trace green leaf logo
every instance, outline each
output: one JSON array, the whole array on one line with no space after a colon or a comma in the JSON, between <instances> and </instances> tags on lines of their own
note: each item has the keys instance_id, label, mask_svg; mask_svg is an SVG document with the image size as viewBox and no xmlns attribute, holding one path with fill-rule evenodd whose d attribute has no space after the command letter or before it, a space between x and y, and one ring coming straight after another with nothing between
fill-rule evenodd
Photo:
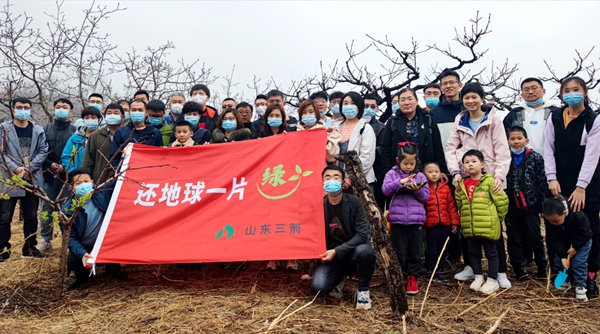
<instances>
[{"instance_id":1,"label":"green leaf logo","mask_svg":"<svg viewBox=\"0 0 600 334\"><path fill-rule=\"evenodd\" d=\"M286 198L292 195L299 187L301 183L303 177L307 177L314 173L312 171L308 171L302 172L302 168L298 165L295 166L295 170L297 174L289 177L286 181L280 178L286 173L281 163L271 169L270 167L266 169L263 175L263 183L256 183L258 192L265 198L271 200L278 200ZM289 192L284 194L278 195L268 195L261 189L261 185L264 186L268 183L271 183L274 187L280 185L284 184L287 182L293 182L297 180L297 183L293 189Z\"/></svg>"},{"instance_id":2,"label":"green leaf logo","mask_svg":"<svg viewBox=\"0 0 600 334\"><path fill-rule=\"evenodd\" d=\"M235 232L235 228L229 224L225 226L222 229L217 232L216 236L216 240L218 240L222 237L225 232L227 235L226 239L228 240L233 237L233 236Z\"/></svg>"}]
</instances>

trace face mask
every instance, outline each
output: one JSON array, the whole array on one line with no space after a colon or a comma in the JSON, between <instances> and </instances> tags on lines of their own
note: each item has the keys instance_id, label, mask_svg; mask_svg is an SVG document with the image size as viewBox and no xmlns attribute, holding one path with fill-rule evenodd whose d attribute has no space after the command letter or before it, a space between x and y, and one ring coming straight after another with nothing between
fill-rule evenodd
<instances>
[{"instance_id":1,"label":"face mask","mask_svg":"<svg viewBox=\"0 0 600 334\"><path fill-rule=\"evenodd\" d=\"M105 118L106 124L110 125L114 125L121 124L121 116L117 115L107 115Z\"/></svg>"},{"instance_id":2,"label":"face mask","mask_svg":"<svg viewBox=\"0 0 600 334\"><path fill-rule=\"evenodd\" d=\"M14 116L18 119L23 121L28 120L31 116L31 114L29 109L24 109L22 110L16 110Z\"/></svg>"},{"instance_id":3,"label":"face mask","mask_svg":"<svg viewBox=\"0 0 600 334\"><path fill-rule=\"evenodd\" d=\"M438 105L439 103L439 98L437 97L430 97L425 99L426 105L431 108L432 108Z\"/></svg>"},{"instance_id":4,"label":"face mask","mask_svg":"<svg viewBox=\"0 0 600 334\"><path fill-rule=\"evenodd\" d=\"M193 101L201 105L205 105L206 101L206 96L202 95L196 95L192 97L192 101Z\"/></svg>"},{"instance_id":5,"label":"face mask","mask_svg":"<svg viewBox=\"0 0 600 334\"><path fill-rule=\"evenodd\" d=\"M326 110L322 112L320 112L320 117L322 118L326 117L327 114L327 110Z\"/></svg>"},{"instance_id":6,"label":"face mask","mask_svg":"<svg viewBox=\"0 0 600 334\"><path fill-rule=\"evenodd\" d=\"M575 92L571 93L570 93L563 95L563 101L570 106L573 107L580 105L584 99L584 97L583 93Z\"/></svg>"},{"instance_id":7,"label":"face mask","mask_svg":"<svg viewBox=\"0 0 600 334\"><path fill-rule=\"evenodd\" d=\"M344 116L348 119L352 119L356 118L358 111L356 106L354 105L347 105L342 108L342 112Z\"/></svg>"},{"instance_id":8,"label":"face mask","mask_svg":"<svg viewBox=\"0 0 600 334\"><path fill-rule=\"evenodd\" d=\"M258 106L257 108L256 106L256 111L259 116L262 117L264 114L267 108L266 106Z\"/></svg>"},{"instance_id":9,"label":"face mask","mask_svg":"<svg viewBox=\"0 0 600 334\"><path fill-rule=\"evenodd\" d=\"M324 190L327 194L332 195L338 195L342 190L342 186L341 182L332 180L331 180L324 183Z\"/></svg>"},{"instance_id":10,"label":"face mask","mask_svg":"<svg viewBox=\"0 0 600 334\"><path fill-rule=\"evenodd\" d=\"M149 117L148 120L149 124L155 127L158 126L159 126L163 123L163 119L160 117Z\"/></svg>"},{"instance_id":11,"label":"face mask","mask_svg":"<svg viewBox=\"0 0 600 334\"><path fill-rule=\"evenodd\" d=\"M269 118L267 122L270 127L280 127L282 124L282 119L274 118Z\"/></svg>"},{"instance_id":12,"label":"face mask","mask_svg":"<svg viewBox=\"0 0 600 334\"><path fill-rule=\"evenodd\" d=\"M335 115L340 115L340 113L339 104L334 104L331 108L332 113Z\"/></svg>"},{"instance_id":13,"label":"face mask","mask_svg":"<svg viewBox=\"0 0 600 334\"><path fill-rule=\"evenodd\" d=\"M224 120L222 124L222 128L227 132L229 132L234 131L237 127L237 122L232 120Z\"/></svg>"},{"instance_id":14,"label":"face mask","mask_svg":"<svg viewBox=\"0 0 600 334\"><path fill-rule=\"evenodd\" d=\"M518 150L516 150L511 147L510 149L513 154L518 155L522 154L525 150L525 147L522 148Z\"/></svg>"},{"instance_id":15,"label":"face mask","mask_svg":"<svg viewBox=\"0 0 600 334\"><path fill-rule=\"evenodd\" d=\"M124 117L124 121L128 121L130 120L130 116L129 112L125 112Z\"/></svg>"},{"instance_id":16,"label":"face mask","mask_svg":"<svg viewBox=\"0 0 600 334\"><path fill-rule=\"evenodd\" d=\"M86 130L94 131L98 126L98 120L84 120L83 125L84 126L88 129Z\"/></svg>"},{"instance_id":17,"label":"face mask","mask_svg":"<svg viewBox=\"0 0 600 334\"><path fill-rule=\"evenodd\" d=\"M170 109L172 114L179 115L181 114L183 107L183 105L181 104L172 104Z\"/></svg>"},{"instance_id":18,"label":"face mask","mask_svg":"<svg viewBox=\"0 0 600 334\"><path fill-rule=\"evenodd\" d=\"M185 115L184 120L188 122L193 126L191 127L196 127L198 125L199 121L199 117L197 116L186 116Z\"/></svg>"},{"instance_id":19,"label":"face mask","mask_svg":"<svg viewBox=\"0 0 600 334\"><path fill-rule=\"evenodd\" d=\"M55 118L58 120L64 120L68 119L69 115L69 111L65 109L55 109Z\"/></svg>"},{"instance_id":20,"label":"face mask","mask_svg":"<svg viewBox=\"0 0 600 334\"><path fill-rule=\"evenodd\" d=\"M75 191L77 196L82 197L87 194L93 191L94 187L94 185L90 183L84 183L75 187Z\"/></svg>"},{"instance_id":21,"label":"face mask","mask_svg":"<svg viewBox=\"0 0 600 334\"><path fill-rule=\"evenodd\" d=\"M377 116L376 115L376 113L375 109L370 108L366 108L364 112L364 116L373 117Z\"/></svg>"},{"instance_id":22,"label":"face mask","mask_svg":"<svg viewBox=\"0 0 600 334\"><path fill-rule=\"evenodd\" d=\"M527 102L527 101L525 102L528 107L534 107L539 105L543 103L544 102L543 97L538 100L534 102Z\"/></svg>"},{"instance_id":23,"label":"face mask","mask_svg":"<svg viewBox=\"0 0 600 334\"><path fill-rule=\"evenodd\" d=\"M143 123L145 119L145 113L143 112L131 112L131 121L134 123Z\"/></svg>"},{"instance_id":24,"label":"face mask","mask_svg":"<svg viewBox=\"0 0 600 334\"><path fill-rule=\"evenodd\" d=\"M394 116L397 112L399 108L399 107L398 103L394 104L392 106L392 113Z\"/></svg>"},{"instance_id":25,"label":"face mask","mask_svg":"<svg viewBox=\"0 0 600 334\"><path fill-rule=\"evenodd\" d=\"M315 116L309 115L305 115L304 117L303 115L301 119L303 124L307 126L312 126L316 124L317 120Z\"/></svg>"},{"instance_id":26,"label":"face mask","mask_svg":"<svg viewBox=\"0 0 600 334\"><path fill-rule=\"evenodd\" d=\"M94 103L89 105L90 107L94 107L98 109L100 111L102 111L102 106L99 104Z\"/></svg>"}]
</instances>

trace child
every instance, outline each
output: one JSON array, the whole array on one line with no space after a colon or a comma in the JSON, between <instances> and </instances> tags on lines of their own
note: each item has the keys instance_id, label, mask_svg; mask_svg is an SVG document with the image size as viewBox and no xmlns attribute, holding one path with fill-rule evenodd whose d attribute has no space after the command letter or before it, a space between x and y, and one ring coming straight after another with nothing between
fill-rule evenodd
<instances>
[{"instance_id":1,"label":"child","mask_svg":"<svg viewBox=\"0 0 600 334\"><path fill-rule=\"evenodd\" d=\"M170 147L184 147L197 145L192 138L193 134L192 127L191 123L184 121L179 121L176 125L176 130L174 134L177 140L172 143Z\"/></svg>"},{"instance_id":2,"label":"child","mask_svg":"<svg viewBox=\"0 0 600 334\"><path fill-rule=\"evenodd\" d=\"M548 245L552 244L553 248L556 251L554 260L557 267L563 267L570 270L570 274L576 286L576 301L584 302L588 300L586 287L587 271L587 260L592 244L592 233L589 220L586 214L581 211L575 212L568 210L569 206L565 198L561 196L561 198L557 198L553 197L546 200L543 204L543 214L546 224L546 235ZM571 288L571 284L567 281L557 290L565 292Z\"/></svg>"},{"instance_id":3,"label":"child","mask_svg":"<svg viewBox=\"0 0 600 334\"><path fill-rule=\"evenodd\" d=\"M445 251L438 266L437 271L433 273L436 264L446 240L450 235L456 233L460 224L459 218L451 188L444 182L439 182L442 174L439 165L435 162L430 162L424 165L424 173L427 178L430 196L425 206L426 210L426 219L425 223L426 233L426 258L425 263L427 270L427 279L433 275L435 280L443 282L447 281L444 273L446 252Z\"/></svg>"},{"instance_id":4,"label":"child","mask_svg":"<svg viewBox=\"0 0 600 334\"><path fill-rule=\"evenodd\" d=\"M506 219L506 226L508 251L515 274L519 281L523 281L527 276L522 267L523 260L522 256L523 250L522 241L526 241L533 251L538 270L536 276L537 280L547 280L547 273L546 269L547 263L544 247L543 238L541 234L539 216L544 199L550 195L544 170L544 158L538 153L526 147L529 143L526 130L518 125L508 129L508 138L512 159L507 179L507 186L509 198L509 210Z\"/></svg>"},{"instance_id":5,"label":"child","mask_svg":"<svg viewBox=\"0 0 600 334\"><path fill-rule=\"evenodd\" d=\"M478 291L484 294L491 294L499 289L498 279L499 259L496 243L501 237L501 222L508 212L508 197L504 192L494 193L495 181L493 176L482 171L485 166L483 152L476 150L469 150L464 155L462 161L463 166L470 176L459 182L459 187L456 191L457 205L460 212L463 234L467 241L470 259L475 278L470 287L473 291ZM482 246L488 261L488 277L486 283L484 280L481 261L482 257Z\"/></svg>"},{"instance_id":6,"label":"child","mask_svg":"<svg viewBox=\"0 0 600 334\"><path fill-rule=\"evenodd\" d=\"M403 271L407 273L406 286L406 292L413 295L418 293L417 277L421 262L421 253L423 242L423 225L426 219L426 215L424 205L429 198L429 189L426 185L427 180L424 174L418 172L417 148L407 141L398 144L397 164L386 175L382 187L382 191L386 197L392 197L389 214L389 219L391 223L391 235L394 248Z\"/></svg>"}]
</instances>

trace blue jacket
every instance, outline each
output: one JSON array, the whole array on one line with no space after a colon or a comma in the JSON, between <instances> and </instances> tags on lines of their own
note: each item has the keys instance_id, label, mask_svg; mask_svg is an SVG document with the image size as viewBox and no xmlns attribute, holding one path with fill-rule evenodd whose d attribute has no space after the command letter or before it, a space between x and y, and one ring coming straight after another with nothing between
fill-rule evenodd
<instances>
[{"instance_id":1,"label":"blue jacket","mask_svg":"<svg viewBox=\"0 0 600 334\"><path fill-rule=\"evenodd\" d=\"M61 163L64 169L69 173L75 169L81 168L85 150L85 127L79 127L75 133L71 136L65 145L61 157Z\"/></svg>"},{"instance_id":2,"label":"blue jacket","mask_svg":"<svg viewBox=\"0 0 600 334\"><path fill-rule=\"evenodd\" d=\"M113 136L112 145L110 152L111 157L118 153L119 149L124 143L128 143L130 142L142 144L159 147L163 147L164 144L162 135L160 131L152 126L146 125L145 133L142 137L139 132L134 130L133 122L129 122L127 125L118 129ZM115 168L119 165L121 154L119 151L119 156L112 161L111 165ZM132 141L129 140L131 136Z\"/></svg>"}]
</instances>

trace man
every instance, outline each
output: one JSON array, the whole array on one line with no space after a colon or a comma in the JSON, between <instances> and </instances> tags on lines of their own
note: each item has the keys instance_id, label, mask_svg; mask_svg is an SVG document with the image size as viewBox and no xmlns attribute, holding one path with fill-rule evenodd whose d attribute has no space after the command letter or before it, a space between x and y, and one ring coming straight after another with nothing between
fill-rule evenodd
<instances>
[{"instance_id":1,"label":"man","mask_svg":"<svg viewBox=\"0 0 600 334\"><path fill-rule=\"evenodd\" d=\"M342 192L342 183L345 179L345 173L339 166L327 166L322 173L325 193L324 202L324 219L326 235L326 252L320 255L322 264L318 265L315 269L311 285L312 293L324 297L331 293L335 297L341 298L344 281L344 276L358 273L358 295L356 309L366 309L371 308L371 301L369 291L369 285L375 269L376 261L376 255L370 244L370 226L363 208L357 197Z\"/></svg>"},{"instance_id":2,"label":"man","mask_svg":"<svg viewBox=\"0 0 600 334\"><path fill-rule=\"evenodd\" d=\"M177 123L178 119L181 114L184 105L186 101L184 95L181 93L173 93L169 99L169 105L170 114L164 117L169 125L173 126Z\"/></svg>"},{"instance_id":3,"label":"man","mask_svg":"<svg viewBox=\"0 0 600 334\"><path fill-rule=\"evenodd\" d=\"M149 99L150 99L149 93L145 90L137 90L139 91L135 92L133 100L139 100L143 101L147 104L149 103Z\"/></svg>"},{"instance_id":4,"label":"man","mask_svg":"<svg viewBox=\"0 0 600 334\"><path fill-rule=\"evenodd\" d=\"M439 104L435 107L431 109L430 113L437 123L440 131L441 139L442 143L446 143L449 139L454 122L456 117L464 108L460 94L460 90L463 85L460 81L460 76L456 71L450 70L445 70L440 77L440 84L443 95L441 95Z\"/></svg>"},{"instance_id":5,"label":"man","mask_svg":"<svg viewBox=\"0 0 600 334\"><path fill-rule=\"evenodd\" d=\"M247 128L251 130L252 126L253 106L246 102L242 102L236 106L236 110L240 115L245 128Z\"/></svg>"},{"instance_id":6,"label":"man","mask_svg":"<svg viewBox=\"0 0 600 334\"><path fill-rule=\"evenodd\" d=\"M82 167L90 171L93 179L96 184L102 184L109 177L109 171L104 172L111 156L111 150L113 138L116 132L121 126L125 117L125 112L120 104L109 104L105 111L104 117L106 121L107 127L100 129L92 134L88 140L83 158Z\"/></svg>"},{"instance_id":7,"label":"man","mask_svg":"<svg viewBox=\"0 0 600 334\"><path fill-rule=\"evenodd\" d=\"M13 120L4 122L0 126L0 138L6 138L6 144L0 139L0 151L4 155L1 170L3 179L10 178L14 175L20 175L22 180L32 185L41 187L44 183L44 178L42 170L42 166L46 159L48 148L44 131L42 127L30 121L31 115L32 102L25 98L16 98L11 102ZM11 250L10 240L11 234L11 224L15 208L18 200L23 213L23 230L25 239L22 250L22 258L42 258L43 256L36 247L37 214L39 199L23 189L15 187L7 187L3 182L0 186L0 192L7 194L10 198L0 200L0 263L4 262L10 258Z\"/></svg>"},{"instance_id":8,"label":"man","mask_svg":"<svg viewBox=\"0 0 600 334\"><path fill-rule=\"evenodd\" d=\"M379 108L380 98L375 94L368 94L364 96L365 109L363 117L371 119L367 120L373 129L376 136L376 153L375 160L373 167L375 173L376 179L374 186L374 195L378 206L383 210L385 209L385 204L386 198L381 189L385 175L388 171L383 166L381 155L381 144L383 140L383 131L385 127L385 124L377 120L376 116L379 112Z\"/></svg>"},{"instance_id":9,"label":"man","mask_svg":"<svg viewBox=\"0 0 600 334\"><path fill-rule=\"evenodd\" d=\"M236 108L236 103L234 99L227 97L229 98L224 99L222 103L222 107L221 112L227 111L228 110L232 110Z\"/></svg>"},{"instance_id":10,"label":"man","mask_svg":"<svg viewBox=\"0 0 600 334\"><path fill-rule=\"evenodd\" d=\"M162 135L164 146L168 146L170 138L173 132L173 127L166 123L165 118L165 105L162 101L158 100L152 100L148 105L148 123L160 131Z\"/></svg>"},{"instance_id":11,"label":"man","mask_svg":"<svg viewBox=\"0 0 600 334\"><path fill-rule=\"evenodd\" d=\"M180 118L190 123L192 127L193 136L191 137L196 144L201 145L205 143L209 143L212 137L210 133L206 129L202 129L199 124L203 110L201 105L193 102L189 102L184 105ZM175 132L170 136L169 145L177 140Z\"/></svg>"},{"instance_id":12,"label":"man","mask_svg":"<svg viewBox=\"0 0 600 334\"><path fill-rule=\"evenodd\" d=\"M71 101L65 98L60 98L54 102L55 113L54 122L45 126L44 131L48 147L48 154L43 164L43 169L44 183L43 188L50 200L56 200L64 181L66 181L66 175L61 163L61 155L67 142L71 136L76 130L75 126L70 124L70 119L73 115L73 105ZM42 213L40 220L41 241L37 244L37 249L41 252L52 248L53 230L52 219L53 207L45 201L42 201Z\"/></svg>"},{"instance_id":13,"label":"man","mask_svg":"<svg viewBox=\"0 0 600 334\"><path fill-rule=\"evenodd\" d=\"M329 97L329 103L330 115L332 119L332 120L340 122L344 120L343 116L341 114L341 100L345 93L337 91L332 93Z\"/></svg>"},{"instance_id":14,"label":"man","mask_svg":"<svg viewBox=\"0 0 600 334\"><path fill-rule=\"evenodd\" d=\"M438 105L440 101L441 92L440 85L439 85L435 83L431 83L426 85L423 89L424 97L426 105L425 109L427 113L430 113L432 109Z\"/></svg>"},{"instance_id":15,"label":"man","mask_svg":"<svg viewBox=\"0 0 600 334\"><path fill-rule=\"evenodd\" d=\"M320 114L320 119L324 120L325 121L327 120L328 106L329 95L324 91L321 91L311 94L309 98L314 101L317 106L319 114Z\"/></svg>"},{"instance_id":16,"label":"man","mask_svg":"<svg viewBox=\"0 0 600 334\"><path fill-rule=\"evenodd\" d=\"M281 91L277 90L272 90L267 93L267 102L269 107L274 104L278 104L285 109L286 103L284 99L284 95ZM296 131L297 125L297 119L289 115L286 109L286 114L287 118L286 120L290 132ZM261 126L262 128L262 123Z\"/></svg>"},{"instance_id":17,"label":"man","mask_svg":"<svg viewBox=\"0 0 600 334\"><path fill-rule=\"evenodd\" d=\"M103 108L104 108L103 97L101 94L97 93L93 93L88 96L87 106L89 106L94 107L101 112L102 112ZM74 127L78 128L83 125L83 120L84 119L80 118L74 122Z\"/></svg>"},{"instance_id":18,"label":"man","mask_svg":"<svg viewBox=\"0 0 600 334\"><path fill-rule=\"evenodd\" d=\"M121 126L125 126L129 123L130 113L130 101L124 100L120 100L116 103L118 104L122 107L125 114L124 120Z\"/></svg>"},{"instance_id":19,"label":"man","mask_svg":"<svg viewBox=\"0 0 600 334\"><path fill-rule=\"evenodd\" d=\"M201 84L196 84L191 88L190 93L191 99L202 107L202 112L198 123L200 128L208 130L211 135L216 128L216 126L218 115L215 108L207 105L207 103L210 98L210 92L209 88L205 85Z\"/></svg>"},{"instance_id":20,"label":"man","mask_svg":"<svg viewBox=\"0 0 600 334\"><path fill-rule=\"evenodd\" d=\"M251 125L251 131L252 133L251 138L254 139L258 138L263 126L264 122L263 117L265 113L268 106L268 100L266 95L260 94L255 98L256 118Z\"/></svg>"}]
</instances>

